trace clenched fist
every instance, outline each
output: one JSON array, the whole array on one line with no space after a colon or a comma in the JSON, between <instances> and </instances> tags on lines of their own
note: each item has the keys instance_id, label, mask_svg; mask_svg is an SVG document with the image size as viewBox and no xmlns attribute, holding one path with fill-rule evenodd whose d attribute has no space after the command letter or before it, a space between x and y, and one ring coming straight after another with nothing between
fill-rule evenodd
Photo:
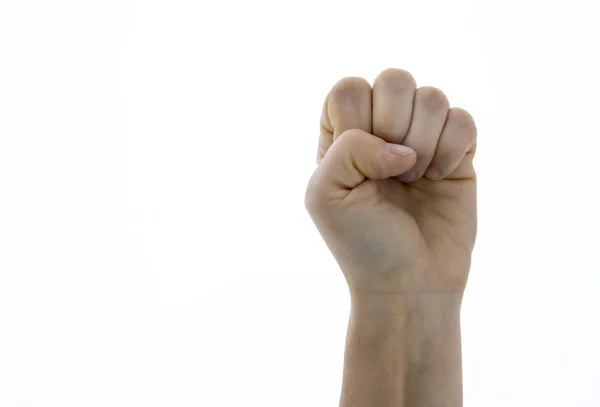
<instances>
[{"instance_id":1,"label":"clenched fist","mask_svg":"<svg viewBox=\"0 0 600 407\"><path fill-rule=\"evenodd\" d=\"M305 197L307 210L344 273L352 294L363 293L379 295L396 294L441 293L462 295L466 284L476 235L476 179L473 163L476 144L476 128L470 113L460 108L451 108L444 92L432 87L418 87L410 73L396 69L387 69L376 78L372 86L361 78L344 78L335 85L326 98L321 119L321 130L317 160L318 166L309 182Z\"/></svg>"}]
</instances>

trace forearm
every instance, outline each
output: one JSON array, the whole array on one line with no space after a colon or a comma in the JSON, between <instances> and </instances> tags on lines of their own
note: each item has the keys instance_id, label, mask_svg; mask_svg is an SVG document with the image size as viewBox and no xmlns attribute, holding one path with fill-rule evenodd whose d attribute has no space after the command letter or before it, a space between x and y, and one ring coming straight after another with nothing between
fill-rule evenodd
<instances>
[{"instance_id":1,"label":"forearm","mask_svg":"<svg viewBox=\"0 0 600 407\"><path fill-rule=\"evenodd\" d=\"M410 296L380 296L376 297L352 295L352 307L347 336L342 393L340 407L462 407L462 363L460 329L460 296L441 294L419 294Z\"/></svg>"}]
</instances>

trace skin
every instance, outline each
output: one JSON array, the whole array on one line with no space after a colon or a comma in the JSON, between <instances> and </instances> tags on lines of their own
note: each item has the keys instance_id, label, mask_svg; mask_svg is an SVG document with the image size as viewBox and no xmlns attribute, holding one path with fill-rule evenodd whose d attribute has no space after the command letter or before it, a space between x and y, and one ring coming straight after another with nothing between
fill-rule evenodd
<instances>
[{"instance_id":1,"label":"skin","mask_svg":"<svg viewBox=\"0 0 600 407\"><path fill-rule=\"evenodd\" d=\"M462 405L462 376L460 342L460 307L468 276L477 228L476 203L476 179L473 163L476 144L476 128L472 116L462 108L451 107L443 92L433 87L418 87L411 73L398 69L389 69L382 72L371 85L362 78L345 78L335 84L327 96L323 108L316 169L309 182L305 197L305 205L315 224L344 274L349 288L352 305L347 340L341 406L367 406L454 407Z\"/></svg>"}]
</instances>

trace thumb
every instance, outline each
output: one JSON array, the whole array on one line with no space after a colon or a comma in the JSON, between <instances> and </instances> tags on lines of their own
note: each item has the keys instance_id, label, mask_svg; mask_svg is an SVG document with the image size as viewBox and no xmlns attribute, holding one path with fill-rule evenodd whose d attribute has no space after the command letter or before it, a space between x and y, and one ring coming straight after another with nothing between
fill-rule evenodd
<instances>
[{"instance_id":1,"label":"thumb","mask_svg":"<svg viewBox=\"0 0 600 407\"><path fill-rule=\"evenodd\" d=\"M416 162L416 152L410 148L402 145L387 143L382 139L364 131L356 129L352 129L344 132L336 139L323 158L315 174L321 187L327 189L353 189L362 183L366 179L384 179L400 175L412 168Z\"/></svg>"}]
</instances>

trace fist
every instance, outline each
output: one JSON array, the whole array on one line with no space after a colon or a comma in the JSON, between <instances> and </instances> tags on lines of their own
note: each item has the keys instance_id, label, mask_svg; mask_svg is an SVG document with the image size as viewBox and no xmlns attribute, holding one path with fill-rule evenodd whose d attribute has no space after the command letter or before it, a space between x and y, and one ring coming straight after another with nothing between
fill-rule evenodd
<instances>
[{"instance_id":1,"label":"fist","mask_svg":"<svg viewBox=\"0 0 600 407\"><path fill-rule=\"evenodd\" d=\"M317 157L318 165L308 184L305 196L305 205L321 235L343 271L352 293L398 294L415 293L447 293L462 294L466 285L476 234L476 180L473 162L476 145L476 128L472 116L464 109L452 107L442 91L432 87L417 87L411 74L403 70L389 69L382 72L371 85L362 78L345 78L335 84L325 99L320 124L321 129Z\"/></svg>"}]
</instances>

